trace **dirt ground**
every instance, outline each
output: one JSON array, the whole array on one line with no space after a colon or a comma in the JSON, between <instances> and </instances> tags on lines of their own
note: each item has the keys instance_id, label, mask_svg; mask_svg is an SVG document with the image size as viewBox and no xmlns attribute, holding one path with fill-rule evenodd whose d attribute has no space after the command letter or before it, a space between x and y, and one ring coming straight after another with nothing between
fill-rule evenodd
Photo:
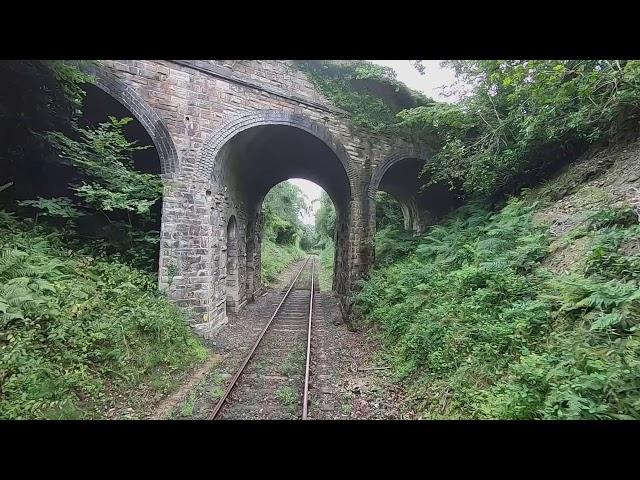
<instances>
[{"instance_id":1,"label":"dirt ground","mask_svg":"<svg viewBox=\"0 0 640 480\"><path fill-rule=\"evenodd\" d=\"M565 273L582 267L582 260L590 246L590 236L579 238L568 238L569 234L580 226L584 226L593 213L608 206L627 205L634 207L640 217L640 140L632 143L589 152L570 165L555 178L546 182L531 192L531 197L536 197L542 192L550 193L555 200L548 206L537 212L536 216L539 221L549 226L552 235L551 254L544 260L543 265L556 273Z\"/></svg>"}]
</instances>

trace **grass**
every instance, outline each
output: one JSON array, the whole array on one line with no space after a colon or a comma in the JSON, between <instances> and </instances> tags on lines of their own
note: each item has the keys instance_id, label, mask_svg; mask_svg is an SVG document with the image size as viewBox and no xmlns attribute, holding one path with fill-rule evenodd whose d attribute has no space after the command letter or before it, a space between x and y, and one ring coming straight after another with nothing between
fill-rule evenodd
<instances>
[{"instance_id":1,"label":"grass","mask_svg":"<svg viewBox=\"0 0 640 480\"><path fill-rule=\"evenodd\" d=\"M180 409L180 415L183 417L191 417L193 414L195 404L196 400L196 392L191 391L187 399L182 405Z\"/></svg>"},{"instance_id":2,"label":"grass","mask_svg":"<svg viewBox=\"0 0 640 480\"><path fill-rule=\"evenodd\" d=\"M318 275L321 291L331 291L332 289L334 262L334 246L331 242L319 253L319 262L316 264L319 266Z\"/></svg>"},{"instance_id":3,"label":"grass","mask_svg":"<svg viewBox=\"0 0 640 480\"><path fill-rule=\"evenodd\" d=\"M288 377L292 377L301 374L303 370L305 358L305 349L301 346L296 346L293 350L289 352L282 365L281 369L281 373Z\"/></svg>"},{"instance_id":4,"label":"grass","mask_svg":"<svg viewBox=\"0 0 640 480\"><path fill-rule=\"evenodd\" d=\"M351 403L342 403L340 409L341 407L341 413L347 416L349 416L351 415L353 411L353 407Z\"/></svg>"},{"instance_id":5,"label":"grass","mask_svg":"<svg viewBox=\"0 0 640 480\"><path fill-rule=\"evenodd\" d=\"M265 374L268 370L270 366L270 365L269 361L265 358L259 358L254 364L254 366L256 373L261 374Z\"/></svg>"},{"instance_id":6,"label":"grass","mask_svg":"<svg viewBox=\"0 0 640 480\"><path fill-rule=\"evenodd\" d=\"M216 385L210 390L209 397L211 401L218 401L223 395L225 390L222 386Z\"/></svg>"},{"instance_id":7,"label":"grass","mask_svg":"<svg viewBox=\"0 0 640 480\"><path fill-rule=\"evenodd\" d=\"M305 257L305 252L296 245L279 245L265 238L262 243L261 259L262 267L262 278L265 283L269 285L273 283L277 279L279 274L289 265L293 262L301 259Z\"/></svg>"},{"instance_id":8,"label":"grass","mask_svg":"<svg viewBox=\"0 0 640 480\"><path fill-rule=\"evenodd\" d=\"M296 406L298 402L298 396L294 388L289 385L284 385L279 387L276 391L276 396L281 403L285 406L292 407Z\"/></svg>"},{"instance_id":9,"label":"grass","mask_svg":"<svg viewBox=\"0 0 640 480\"><path fill-rule=\"evenodd\" d=\"M185 400L175 408L171 416L174 418L198 418L203 408L207 408L211 406L211 402L216 402L224 393L224 379L218 371L213 370L206 374L189 393Z\"/></svg>"}]
</instances>

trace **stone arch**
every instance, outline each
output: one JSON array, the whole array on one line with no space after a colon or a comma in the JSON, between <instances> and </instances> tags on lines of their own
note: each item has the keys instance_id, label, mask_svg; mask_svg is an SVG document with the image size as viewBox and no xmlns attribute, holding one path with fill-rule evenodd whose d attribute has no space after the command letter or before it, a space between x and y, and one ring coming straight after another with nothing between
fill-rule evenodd
<instances>
[{"instance_id":1,"label":"stone arch","mask_svg":"<svg viewBox=\"0 0 640 480\"><path fill-rule=\"evenodd\" d=\"M264 197L272 187L288 178L305 178L320 185L329 194L336 207L341 228L335 240L339 268L335 269L337 278L336 291L342 295L350 288L348 284L353 232L351 218L355 192L354 185L359 177L358 165L354 166L347 151L328 129L300 114L271 110L262 110L251 113L245 113L232 118L216 130L205 143L197 164L193 166L193 185L210 185L219 201L213 206L219 218L226 218L225 212L231 204L236 204L244 216L238 219L246 230L241 231L243 245L247 246L247 256L242 266L245 275L241 280L239 303L243 305L262 288L261 273L262 218L260 210ZM273 165L272 169L267 170L266 165Z\"/></svg>"},{"instance_id":2,"label":"stone arch","mask_svg":"<svg viewBox=\"0 0 640 480\"><path fill-rule=\"evenodd\" d=\"M357 169L350 160L349 154L340 141L336 139L327 128L305 116L301 114L277 110L257 110L250 113L244 113L231 118L216 130L205 143L202 148L202 153L198 162L194 169L194 175L196 179L207 181L211 179L215 181L219 178L222 165L216 160L221 150L231 138L243 131L253 127L265 125L281 125L294 127L307 132L324 142L333 152L339 160L346 171L350 186L351 194L353 194L357 175Z\"/></svg>"},{"instance_id":3,"label":"stone arch","mask_svg":"<svg viewBox=\"0 0 640 480\"><path fill-rule=\"evenodd\" d=\"M179 159L176 148L170 133L164 123L157 114L138 93L115 76L99 66L94 64L79 66L86 72L94 77L96 86L111 96L129 110L142 125L150 136L159 155L162 174L169 175L179 172Z\"/></svg>"},{"instance_id":4,"label":"stone arch","mask_svg":"<svg viewBox=\"0 0 640 480\"><path fill-rule=\"evenodd\" d=\"M375 215L376 209L376 203L375 196L386 173L393 167L403 161L411 159L418 160L426 163L428 160L427 150L414 147L410 147L396 151L387 157L380 163L375 168L371 176L371 179L365 188L365 200L368 204L371 226L371 235L374 236L376 219ZM404 222L404 228L419 233L422 229L421 225L419 208L415 199L410 196L399 195L389 192L398 202L402 211Z\"/></svg>"},{"instance_id":5,"label":"stone arch","mask_svg":"<svg viewBox=\"0 0 640 480\"><path fill-rule=\"evenodd\" d=\"M375 194L384 175L392 166L406 159L413 158L426 162L430 159L425 149L411 148L407 148L396 152L388 156L377 166L373 172L369 183L366 190L366 195L371 199L375 199Z\"/></svg>"}]
</instances>

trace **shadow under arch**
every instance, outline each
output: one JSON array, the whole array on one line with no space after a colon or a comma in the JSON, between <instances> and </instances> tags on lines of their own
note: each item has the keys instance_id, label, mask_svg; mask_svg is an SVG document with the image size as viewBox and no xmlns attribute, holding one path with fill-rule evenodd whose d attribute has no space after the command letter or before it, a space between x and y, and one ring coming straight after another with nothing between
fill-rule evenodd
<instances>
[{"instance_id":1,"label":"shadow under arch","mask_svg":"<svg viewBox=\"0 0 640 480\"><path fill-rule=\"evenodd\" d=\"M395 152L387 157L375 168L365 192L370 210L373 231L375 235L376 191L383 191L393 196L399 203L403 213L405 230L412 230L416 233L422 233L426 227L458 205L457 195L449 189L447 185L440 182L424 188L424 180L420 178L420 173L429 160L429 155L426 149L414 148L407 148Z\"/></svg>"},{"instance_id":2,"label":"shadow under arch","mask_svg":"<svg viewBox=\"0 0 640 480\"><path fill-rule=\"evenodd\" d=\"M341 163L348 177L350 190L354 192L355 180L357 173L344 146L331 133L326 127L301 114L277 110L258 110L248 113L243 113L231 118L213 132L204 144L199 160L194 170L195 179L209 179L218 180L222 172L222 164L218 158L221 151L232 138L243 131L257 126L276 125L289 126L305 131L322 141L335 155Z\"/></svg>"},{"instance_id":3,"label":"shadow under arch","mask_svg":"<svg viewBox=\"0 0 640 480\"><path fill-rule=\"evenodd\" d=\"M251 299L261 287L261 260L262 230L264 222L261 206L266 194L276 185L291 178L306 179L318 185L326 191L336 208L338 220L335 242L338 268L334 271L334 283L336 291L341 295L348 287L350 252L350 219L352 204L353 183L356 176L347 151L331 134L326 128L299 114L276 111L259 111L241 115L227 122L214 133L205 144L198 164L194 166L194 184L209 185L214 193L215 203L211 207L214 212L214 218L226 219L233 213L237 214L240 250L246 256L245 265L241 270L239 305ZM228 288L224 283L217 283L220 288ZM253 275L253 279L247 279L246 275Z\"/></svg>"},{"instance_id":4,"label":"shadow under arch","mask_svg":"<svg viewBox=\"0 0 640 480\"><path fill-rule=\"evenodd\" d=\"M380 183L389 169L400 162L409 159L415 159L419 160L425 164L429 161L429 156L426 149L408 148L393 153L385 158L374 170L371 177L371 180L367 186L366 191L367 198L374 199L376 191L379 189Z\"/></svg>"}]
</instances>

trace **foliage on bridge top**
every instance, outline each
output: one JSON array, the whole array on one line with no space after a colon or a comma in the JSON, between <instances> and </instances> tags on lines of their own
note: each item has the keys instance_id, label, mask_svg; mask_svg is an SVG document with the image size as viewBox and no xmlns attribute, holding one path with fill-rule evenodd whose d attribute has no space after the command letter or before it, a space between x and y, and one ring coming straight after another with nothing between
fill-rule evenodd
<instances>
[{"instance_id":1,"label":"foliage on bridge top","mask_svg":"<svg viewBox=\"0 0 640 480\"><path fill-rule=\"evenodd\" d=\"M398 120L395 115L402 110L430 104L434 101L421 93L411 89L397 79L393 69L364 61L342 61L309 60L294 62L300 69L309 75L314 84L337 106L352 114L352 121L357 125L378 132L397 133L394 127Z\"/></svg>"},{"instance_id":2,"label":"foliage on bridge top","mask_svg":"<svg viewBox=\"0 0 640 480\"><path fill-rule=\"evenodd\" d=\"M401 136L427 144L434 152L424 172L431 183L444 182L469 197L499 199L538 182L594 143L620 138L621 133L637 134L637 122L640 111L640 62L633 60L489 60L485 61L450 61L459 81L457 91L463 99L455 103L435 102L410 90L396 79L391 69L366 62L307 61L299 63L325 95L337 105L352 114L354 123L373 130Z\"/></svg>"}]
</instances>

